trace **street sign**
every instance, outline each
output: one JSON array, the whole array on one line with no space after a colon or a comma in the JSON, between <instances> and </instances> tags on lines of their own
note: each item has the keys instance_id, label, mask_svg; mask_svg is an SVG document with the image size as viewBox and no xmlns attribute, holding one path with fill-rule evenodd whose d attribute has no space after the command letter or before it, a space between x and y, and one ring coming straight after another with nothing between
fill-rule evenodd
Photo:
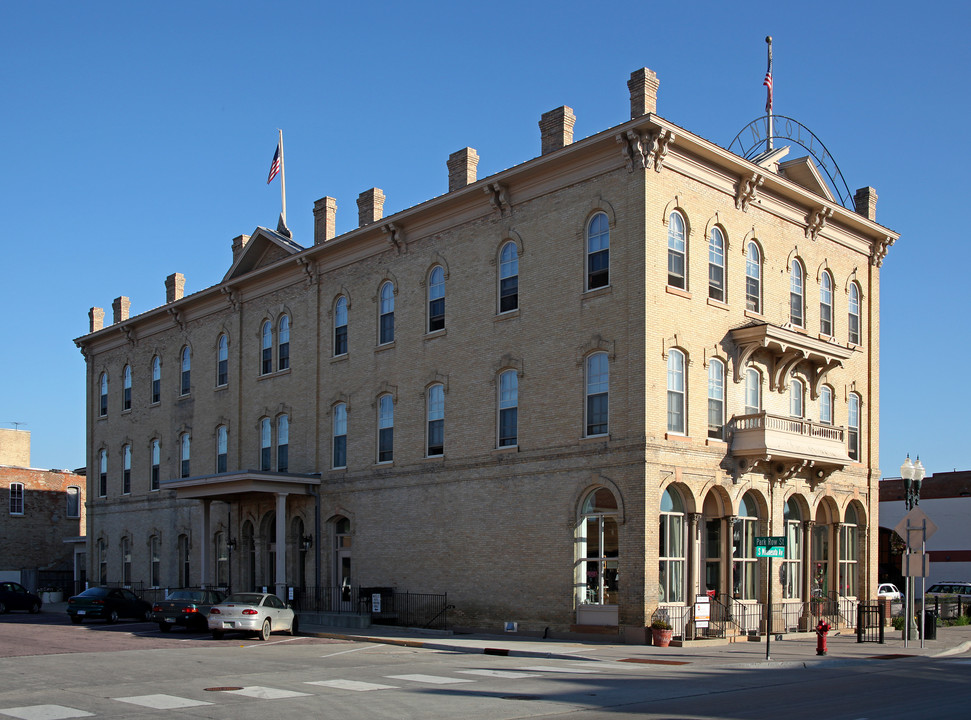
<instances>
[{"instance_id":1,"label":"street sign","mask_svg":"<svg viewBox=\"0 0 971 720\"><path fill-rule=\"evenodd\" d=\"M928 539L937 532L938 526L918 507L913 507L894 528L895 532L900 536L911 549L919 549L922 542Z\"/></svg>"},{"instance_id":2,"label":"street sign","mask_svg":"<svg viewBox=\"0 0 971 720\"><path fill-rule=\"evenodd\" d=\"M756 558L785 558L786 542L785 536L767 536L763 537L756 537L755 542Z\"/></svg>"},{"instance_id":3,"label":"street sign","mask_svg":"<svg viewBox=\"0 0 971 720\"><path fill-rule=\"evenodd\" d=\"M916 552L905 552L902 556L902 575L905 577L927 577L929 574L929 555Z\"/></svg>"}]
</instances>

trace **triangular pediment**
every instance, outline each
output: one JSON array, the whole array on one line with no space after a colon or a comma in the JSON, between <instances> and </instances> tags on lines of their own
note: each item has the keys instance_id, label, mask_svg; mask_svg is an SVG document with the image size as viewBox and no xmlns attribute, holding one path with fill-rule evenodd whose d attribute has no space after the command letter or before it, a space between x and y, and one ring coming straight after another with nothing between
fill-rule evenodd
<instances>
[{"instance_id":1,"label":"triangular pediment","mask_svg":"<svg viewBox=\"0 0 971 720\"><path fill-rule=\"evenodd\" d=\"M808 190L833 202L834 198L827 184L820 174L813 161L808 155L779 163L779 172L790 180Z\"/></svg>"},{"instance_id":2,"label":"triangular pediment","mask_svg":"<svg viewBox=\"0 0 971 720\"><path fill-rule=\"evenodd\" d=\"M258 227L245 243L239 252L232 266L223 278L223 282L233 279L275 263L282 259L296 254L305 249L290 238L278 232L262 227Z\"/></svg>"}]
</instances>

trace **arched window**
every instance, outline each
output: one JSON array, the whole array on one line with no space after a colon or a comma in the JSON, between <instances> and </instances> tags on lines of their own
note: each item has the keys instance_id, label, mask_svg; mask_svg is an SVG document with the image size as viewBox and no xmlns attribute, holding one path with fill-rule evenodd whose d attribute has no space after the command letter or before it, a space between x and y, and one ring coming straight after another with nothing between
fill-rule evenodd
<instances>
[{"instance_id":1,"label":"arched window","mask_svg":"<svg viewBox=\"0 0 971 720\"><path fill-rule=\"evenodd\" d=\"M216 473L223 473L227 472L228 466L228 428L224 425L219 425L216 431Z\"/></svg>"},{"instance_id":2,"label":"arched window","mask_svg":"<svg viewBox=\"0 0 971 720\"><path fill-rule=\"evenodd\" d=\"M719 228L713 227L710 234L709 243L709 298L721 302L726 302L726 281L725 248L724 236Z\"/></svg>"},{"instance_id":3,"label":"arched window","mask_svg":"<svg viewBox=\"0 0 971 720\"><path fill-rule=\"evenodd\" d=\"M761 375L757 369L753 368L747 368L745 375L745 402L744 415L750 415L761 412Z\"/></svg>"},{"instance_id":4,"label":"arched window","mask_svg":"<svg viewBox=\"0 0 971 720\"><path fill-rule=\"evenodd\" d=\"M616 500L611 492L605 488L599 488L589 493L582 504L576 531L577 558L575 564L575 578L578 604L616 604L618 600L619 537L618 524L618 509Z\"/></svg>"},{"instance_id":5,"label":"arched window","mask_svg":"<svg viewBox=\"0 0 971 720\"><path fill-rule=\"evenodd\" d=\"M798 260L793 260L790 269L790 322L794 325L800 327L804 327L805 319L804 304L804 273L802 265Z\"/></svg>"},{"instance_id":6,"label":"arched window","mask_svg":"<svg viewBox=\"0 0 971 720\"><path fill-rule=\"evenodd\" d=\"M861 325L860 302L860 291L857 284L854 282L850 284L849 293L848 316L848 339L851 344L861 345Z\"/></svg>"},{"instance_id":7,"label":"arched window","mask_svg":"<svg viewBox=\"0 0 971 720\"><path fill-rule=\"evenodd\" d=\"M667 369L667 431L680 434L686 434L686 398L685 375L685 355L679 350L673 349L668 352Z\"/></svg>"},{"instance_id":8,"label":"arched window","mask_svg":"<svg viewBox=\"0 0 971 720\"><path fill-rule=\"evenodd\" d=\"M332 467L336 469L339 468L345 468L347 464L346 448L347 438L347 411L345 403L338 403L334 406L333 417L333 458Z\"/></svg>"},{"instance_id":9,"label":"arched window","mask_svg":"<svg viewBox=\"0 0 971 720\"><path fill-rule=\"evenodd\" d=\"M347 303L346 296L339 297L335 306L334 335L334 355L339 356L348 353L348 326Z\"/></svg>"},{"instance_id":10,"label":"arched window","mask_svg":"<svg viewBox=\"0 0 971 720\"><path fill-rule=\"evenodd\" d=\"M725 364L719 359L713 358L709 361L708 374L708 438L723 439L724 435L725 400Z\"/></svg>"},{"instance_id":11,"label":"arched window","mask_svg":"<svg viewBox=\"0 0 971 720\"><path fill-rule=\"evenodd\" d=\"M190 476L190 461L191 437L189 433L183 433L180 437L180 474L182 478L186 478Z\"/></svg>"},{"instance_id":12,"label":"arched window","mask_svg":"<svg viewBox=\"0 0 971 720\"><path fill-rule=\"evenodd\" d=\"M829 425L833 425L833 389L825 384L820 391L820 422Z\"/></svg>"},{"instance_id":13,"label":"arched window","mask_svg":"<svg viewBox=\"0 0 971 720\"><path fill-rule=\"evenodd\" d=\"M509 241L502 246L500 253L499 292L499 313L507 312L518 309L518 249L515 242Z\"/></svg>"},{"instance_id":14,"label":"arched window","mask_svg":"<svg viewBox=\"0 0 971 720\"><path fill-rule=\"evenodd\" d=\"M586 275L587 285L586 290L592 290L609 285L609 224L607 215L601 212L594 215L587 225L587 270Z\"/></svg>"},{"instance_id":15,"label":"arched window","mask_svg":"<svg viewBox=\"0 0 971 720\"><path fill-rule=\"evenodd\" d=\"M608 412L609 374L607 352L597 352L588 356L586 363L586 383L585 432L586 436L604 435L608 433Z\"/></svg>"},{"instance_id":16,"label":"arched window","mask_svg":"<svg viewBox=\"0 0 971 720\"><path fill-rule=\"evenodd\" d=\"M103 372L100 376L99 382L100 394L99 416L103 417L107 416L108 406L108 383L107 374Z\"/></svg>"},{"instance_id":17,"label":"arched window","mask_svg":"<svg viewBox=\"0 0 971 720\"><path fill-rule=\"evenodd\" d=\"M261 362L260 371L262 375L270 374L273 370L273 352L272 348L273 330L272 323L268 320L262 324L261 333Z\"/></svg>"},{"instance_id":18,"label":"arched window","mask_svg":"<svg viewBox=\"0 0 971 720\"><path fill-rule=\"evenodd\" d=\"M107 497L107 451L103 449L99 453L99 497Z\"/></svg>"},{"instance_id":19,"label":"arched window","mask_svg":"<svg viewBox=\"0 0 971 720\"><path fill-rule=\"evenodd\" d=\"M668 231L668 286L686 290L686 250L685 223L680 213L674 212L669 216Z\"/></svg>"},{"instance_id":20,"label":"arched window","mask_svg":"<svg viewBox=\"0 0 971 720\"><path fill-rule=\"evenodd\" d=\"M127 443L123 448L123 471L122 494L131 494L131 460L132 462L131 446Z\"/></svg>"},{"instance_id":21,"label":"arched window","mask_svg":"<svg viewBox=\"0 0 971 720\"><path fill-rule=\"evenodd\" d=\"M131 542L129 537L125 536L121 540L122 572L122 583L125 588L130 588L132 583L132 570L131 565L132 561L131 548Z\"/></svg>"},{"instance_id":22,"label":"arched window","mask_svg":"<svg viewBox=\"0 0 971 720\"><path fill-rule=\"evenodd\" d=\"M759 520L757 498L749 491L742 497L738 513L738 518L733 530L733 595L736 600L756 600L758 596L759 582L758 563L755 552L755 537L759 534L758 530Z\"/></svg>"},{"instance_id":23,"label":"arched window","mask_svg":"<svg viewBox=\"0 0 971 720\"><path fill-rule=\"evenodd\" d=\"M860 397L855 393L850 393L848 400L848 431L847 436L849 457L853 460L859 462L861 454L860 451Z\"/></svg>"},{"instance_id":24,"label":"arched window","mask_svg":"<svg viewBox=\"0 0 971 720\"><path fill-rule=\"evenodd\" d=\"M804 384L799 378L792 378L790 384L789 396L790 404L790 416L794 418L802 418L804 415Z\"/></svg>"},{"instance_id":25,"label":"arched window","mask_svg":"<svg viewBox=\"0 0 971 720\"><path fill-rule=\"evenodd\" d=\"M387 344L394 341L395 333L394 312L395 308L394 293L394 289L393 285L390 281L386 281L380 288L379 344Z\"/></svg>"},{"instance_id":26,"label":"arched window","mask_svg":"<svg viewBox=\"0 0 971 720\"><path fill-rule=\"evenodd\" d=\"M289 444L289 419L287 414L283 414L277 417L277 472L288 472L289 468L288 454Z\"/></svg>"},{"instance_id":27,"label":"arched window","mask_svg":"<svg viewBox=\"0 0 971 720\"><path fill-rule=\"evenodd\" d=\"M514 370L507 370L500 373L499 384L498 423L498 447L512 447L518 445L518 373Z\"/></svg>"},{"instance_id":28,"label":"arched window","mask_svg":"<svg viewBox=\"0 0 971 720\"><path fill-rule=\"evenodd\" d=\"M160 402L160 359L158 356L154 356L152 360L151 373L152 380L151 389L151 403L156 404Z\"/></svg>"},{"instance_id":29,"label":"arched window","mask_svg":"<svg viewBox=\"0 0 971 720\"><path fill-rule=\"evenodd\" d=\"M858 539L858 527L859 523L856 510L852 504L846 510L844 522L840 525L839 564L839 594L846 597L858 597L858 556L859 552Z\"/></svg>"},{"instance_id":30,"label":"arched window","mask_svg":"<svg viewBox=\"0 0 971 720\"><path fill-rule=\"evenodd\" d=\"M224 333L219 336L217 343L217 368L216 387L225 387L228 383L228 336Z\"/></svg>"},{"instance_id":31,"label":"arched window","mask_svg":"<svg viewBox=\"0 0 971 720\"><path fill-rule=\"evenodd\" d=\"M833 282L832 277L829 272L824 270L821 277L820 288L820 333L829 336L833 336Z\"/></svg>"},{"instance_id":32,"label":"arched window","mask_svg":"<svg viewBox=\"0 0 971 720\"><path fill-rule=\"evenodd\" d=\"M389 393L379 396L378 403L378 462L393 462L394 409L393 398Z\"/></svg>"},{"instance_id":33,"label":"arched window","mask_svg":"<svg viewBox=\"0 0 971 720\"><path fill-rule=\"evenodd\" d=\"M782 563L781 577L782 581L783 599L800 599L802 595L803 519L798 506L794 500L787 500L784 504L784 518L786 542L785 557Z\"/></svg>"},{"instance_id":34,"label":"arched window","mask_svg":"<svg viewBox=\"0 0 971 720\"><path fill-rule=\"evenodd\" d=\"M155 491L159 490L160 486L160 441L154 438L151 442L151 451L150 490Z\"/></svg>"},{"instance_id":35,"label":"arched window","mask_svg":"<svg viewBox=\"0 0 971 720\"><path fill-rule=\"evenodd\" d=\"M271 470L272 456L272 426L270 418L265 417L260 420L260 470L265 472Z\"/></svg>"},{"instance_id":36,"label":"arched window","mask_svg":"<svg viewBox=\"0 0 971 720\"><path fill-rule=\"evenodd\" d=\"M746 263L746 309L753 312L761 314L762 310L761 295L761 255L758 246L755 242L750 241L747 246Z\"/></svg>"},{"instance_id":37,"label":"arched window","mask_svg":"<svg viewBox=\"0 0 971 720\"><path fill-rule=\"evenodd\" d=\"M188 345L182 349L181 358L181 379L180 394L183 396L190 394L191 384L191 350Z\"/></svg>"},{"instance_id":38,"label":"arched window","mask_svg":"<svg viewBox=\"0 0 971 720\"><path fill-rule=\"evenodd\" d=\"M428 285L428 332L434 332L445 328L445 280L444 271L441 266L436 266L430 273Z\"/></svg>"},{"instance_id":39,"label":"arched window","mask_svg":"<svg viewBox=\"0 0 971 720\"><path fill-rule=\"evenodd\" d=\"M132 376L130 365L125 364L123 372L123 399L122 408L124 412L131 409Z\"/></svg>"},{"instance_id":40,"label":"arched window","mask_svg":"<svg viewBox=\"0 0 971 720\"><path fill-rule=\"evenodd\" d=\"M67 489L67 503L66 516L69 518L80 518L81 503L80 496L80 486L69 486Z\"/></svg>"},{"instance_id":41,"label":"arched window","mask_svg":"<svg viewBox=\"0 0 971 720\"><path fill-rule=\"evenodd\" d=\"M290 337L290 323L289 316L285 314L279 318L278 341L278 371L289 369L290 365L289 353Z\"/></svg>"},{"instance_id":42,"label":"arched window","mask_svg":"<svg viewBox=\"0 0 971 720\"><path fill-rule=\"evenodd\" d=\"M444 410L445 402L443 385L436 384L429 387L427 395L427 426L426 437L427 441L426 456L430 457L444 455Z\"/></svg>"},{"instance_id":43,"label":"arched window","mask_svg":"<svg viewBox=\"0 0 971 720\"><path fill-rule=\"evenodd\" d=\"M659 603L681 603L685 601L685 569L686 563L685 540L685 513L683 501L677 490L668 487L662 495L660 508L659 555Z\"/></svg>"},{"instance_id":44,"label":"arched window","mask_svg":"<svg viewBox=\"0 0 971 720\"><path fill-rule=\"evenodd\" d=\"M150 586L156 588L160 586L160 540L157 535L153 535L150 539Z\"/></svg>"}]
</instances>

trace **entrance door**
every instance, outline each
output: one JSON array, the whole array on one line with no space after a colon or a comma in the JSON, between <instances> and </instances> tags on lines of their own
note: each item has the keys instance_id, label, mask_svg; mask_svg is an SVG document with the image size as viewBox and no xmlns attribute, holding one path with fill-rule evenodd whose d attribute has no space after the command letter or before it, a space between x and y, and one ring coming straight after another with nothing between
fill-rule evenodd
<instances>
[{"instance_id":1,"label":"entrance door","mask_svg":"<svg viewBox=\"0 0 971 720\"><path fill-rule=\"evenodd\" d=\"M341 611L353 611L351 560L351 547L350 524L348 518L341 518L335 522L335 536L334 577L339 590L339 602Z\"/></svg>"}]
</instances>

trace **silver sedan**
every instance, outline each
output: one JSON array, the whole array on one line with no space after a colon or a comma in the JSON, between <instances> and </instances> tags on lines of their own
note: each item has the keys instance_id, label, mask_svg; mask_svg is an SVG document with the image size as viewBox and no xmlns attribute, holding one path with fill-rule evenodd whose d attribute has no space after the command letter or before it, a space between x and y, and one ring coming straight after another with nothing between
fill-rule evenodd
<instances>
[{"instance_id":1,"label":"silver sedan","mask_svg":"<svg viewBox=\"0 0 971 720\"><path fill-rule=\"evenodd\" d=\"M275 595L264 593L235 593L211 608L208 617L208 626L214 639L221 639L226 632L238 632L258 635L260 640L267 640L273 631L286 631L293 635L298 634L298 620L296 614Z\"/></svg>"}]
</instances>

